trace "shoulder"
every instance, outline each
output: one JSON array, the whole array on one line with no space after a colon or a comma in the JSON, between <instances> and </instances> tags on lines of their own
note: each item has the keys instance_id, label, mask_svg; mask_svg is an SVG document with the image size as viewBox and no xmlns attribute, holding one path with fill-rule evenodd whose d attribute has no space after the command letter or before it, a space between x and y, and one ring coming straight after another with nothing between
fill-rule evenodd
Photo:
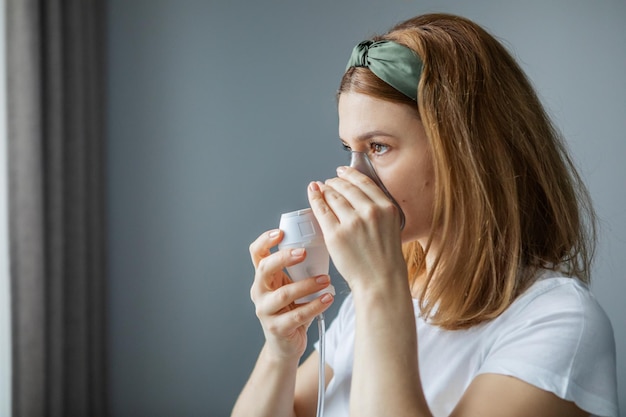
<instances>
[{"instance_id":1,"label":"shoulder","mask_svg":"<svg viewBox=\"0 0 626 417\"><path fill-rule=\"evenodd\" d=\"M559 350L565 354L571 354L571 357L593 355L608 355L614 357L615 346L613 328L607 315L587 285L577 279L549 273L542 276L503 313L493 324L494 330L498 330L500 342L507 346L512 342L521 346L530 345L541 346L554 352Z\"/></svg>"},{"instance_id":2,"label":"shoulder","mask_svg":"<svg viewBox=\"0 0 626 417\"><path fill-rule=\"evenodd\" d=\"M558 325L561 330L569 329L574 332L578 333L582 336L587 333L597 334L598 332L605 333L607 337L613 338L613 332L610 320L588 286L575 278L561 276L555 273L549 272L545 273L502 314L502 322L516 326L535 326L552 323Z\"/></svg>"},{"instance_id":3,"label":"shoulder","mask_svg":"<svg viewBox=\"0 0 626 417\"><path fill-rule=\"evenodd\" d=\"M500 316L487 326L495 335L480 372L505 374L516 377L540 388L554 393L559 397L575 402L585 410L596 410L604 415L610 415L616 399L616 361L615 344L612 326L608 317L588 287L577 279L547 273L539 279Z\"/></svg>"}]
</instances>

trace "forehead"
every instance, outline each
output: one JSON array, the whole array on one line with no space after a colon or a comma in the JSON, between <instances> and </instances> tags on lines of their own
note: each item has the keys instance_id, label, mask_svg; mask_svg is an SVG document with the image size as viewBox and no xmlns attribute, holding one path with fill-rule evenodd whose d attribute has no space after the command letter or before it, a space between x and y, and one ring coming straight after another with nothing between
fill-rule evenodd
<instances>
[{"instance_id":1,"label":"forehead","mask_svg":"<svg viewBox=\"0 0 626 417\"><path fill-rule=\"evenodd\" d=\"M344 140L365 135L371 132L385 132L392 136L405 130L419 121L418 110L407 105L380 99L360 93L349 92L340 94L338 104L339 128L339 136Z\"/></svg>"}]
</instances>

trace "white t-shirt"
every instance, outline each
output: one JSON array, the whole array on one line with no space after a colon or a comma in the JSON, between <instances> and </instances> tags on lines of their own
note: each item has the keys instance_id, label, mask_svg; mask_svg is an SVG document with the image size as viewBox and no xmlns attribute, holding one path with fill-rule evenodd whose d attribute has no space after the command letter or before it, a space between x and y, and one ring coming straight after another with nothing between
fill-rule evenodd
<instances>
[{"instance_id":1,"label":"white t-shirt","mask_svg":"<svg viewBox=\"0 0 626 417\"><path fill-rule=\"evenodd\" d=\"M479 374L496 373L515 377L567 400L575 402L581 409L598 416L618 417L615 341L610 321L586 285L577 280L547 273L523 294L501 315L492 321L464 330L448 331L432 325L419 317L418 301L414 300L418 341L420 375L426 399L434 417L444 417L450 414L472 380ZM355 316L352 294L345 298L337 316L330 326L326 335L326 361L335 374L326 389L324 417L348 417L354 346Z\"/></svg>"}]
</instances>

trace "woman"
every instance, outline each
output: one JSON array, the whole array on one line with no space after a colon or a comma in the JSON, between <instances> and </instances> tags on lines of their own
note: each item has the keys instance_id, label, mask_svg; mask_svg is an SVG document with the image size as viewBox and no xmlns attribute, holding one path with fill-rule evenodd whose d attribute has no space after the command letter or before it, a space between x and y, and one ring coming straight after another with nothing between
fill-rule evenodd
<instances>
[{"instance_id":1,"label":"woman","mask_svg":"<svg viewBox=\"0 0 626 417\"><path fill-rule=\"evenodd\" d=\"M334 264L351 289L328 333L326 360L326 416L588 416L617 416L615 349L611 324L587 287L595 238L593 212L588 195L560 139L526 77L505 48L479 26L461 17L436 14L413 18L397 25L385 35L360 43L354 50L338 91L339 135L347 150L367 152L379 176L406 216L405 227L400 228L400 211L371 180L354 169L340 166L337 177L308 185L310 205L321 227ZM305 259L304 250L269 252L283 238L280 230L263 233L249 248L257 272L250 292L267 339L257 363L233 410L233 416L315 416L319 354L315 352L298 367L306 345L306 330L314 318L328 308L334 298L327 294L303 306L292 301L329 286L327 275L292 283L282 270Z\"/></svg>"}]
</instances>

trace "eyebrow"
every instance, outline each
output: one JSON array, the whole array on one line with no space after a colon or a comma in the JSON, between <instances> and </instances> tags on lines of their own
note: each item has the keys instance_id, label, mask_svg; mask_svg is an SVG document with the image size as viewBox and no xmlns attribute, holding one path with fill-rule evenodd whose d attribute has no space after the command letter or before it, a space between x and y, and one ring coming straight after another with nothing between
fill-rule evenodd
<instances>
[{"instance_id":1,"label":"eyebrow","mask_svg":"<svg viewBox=\"0 0 626 417\"><path fill-rule=\"evenodd\" d=\"M375 137L379 137L381 136L391 138L395 138L395 136L386 132L379 130L375 130L373 131L369 131L362 134L358 136L354 139L357 143L367 142L373 138ZM340 137L339 139L343 142L345 143L347 141Z\"/></svg>"}]
</instances>

